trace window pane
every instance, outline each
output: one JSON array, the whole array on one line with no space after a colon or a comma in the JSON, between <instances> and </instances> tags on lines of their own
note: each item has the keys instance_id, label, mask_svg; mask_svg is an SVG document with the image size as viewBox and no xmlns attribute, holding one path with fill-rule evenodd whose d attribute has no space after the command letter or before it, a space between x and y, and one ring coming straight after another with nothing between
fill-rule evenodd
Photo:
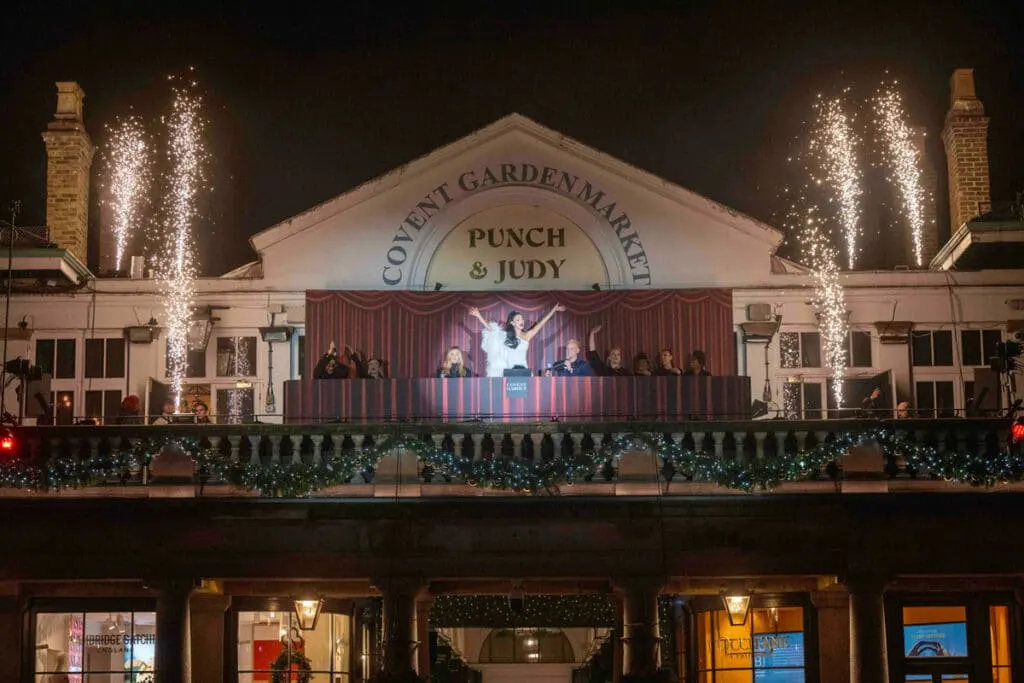
<instances>
[{"instance_id":1,"label":"window pane","mask_svg":"<svg viewBox=\"0 0 1024 683\"><path fill-rule=\"evenodd\" d=\"M936 408L938 412L938 417L951 417L955 416L954 397L954 385L952 381L947 382L935 382Z\"/></svg>"},{"instance_id":2,"label":"window pane","mask_svg":"<svg viewBox=\"0 0 1024 683\"><path fill-rule=\"evenodd\" d=\"M802 367L822 367L820 343L820 335L818 332L800 333L801 345Z\"/></svg>"},{"instance_id":3,"label":"window pane","mask_svg":"<svg viewBox=\"0 0 1024 683\"><path fill-rule=\"evenodd\" d=\"M104 396L103 401L104 424L113 424L120 411L121 395L121 390L108 390L103 392Z\"/></svg>"},{"instance_id":4,"label":"window pane","mask_svg":"<svg viewBox=\"0 0 1024 683\"><path fill-rule=\"evenodd\" d=\"M87 339L85 342L85 377L90 378L100 378L104 376L104 356L105 350L104 339Z\"/></svg>"},{"instance_id":5,"label":"window pane","mask_svg":"<svg viewBox=\"0 0 1024 683\"><path fill-rule=\"evenodd\" d=\"M226 377L246 377L255 375L256 361L256 337L218 337L217 342L217 376Z\"/></svg>"},{"instance_id":6,"label":"window pane","mask_svg":"<svg viewBox=\"0 0 1024 683\"><path fill-rule=\"evenodd\" d=\"M239 389L217 389L217 409L218 423L236 424L252 421L254 410L254 392L252 388Z\"/></svg>"},{"instance_id":7,"label":"window pane","mask_svg":"<svg viewBox=\"0 0 1024 683\"><path fill-rule=\"evenodd\" d=\"M55 378L75 378L75 340L71 339L59 339L56 344L56 359Z\"/></svg>"},{"instance_id":8,"label":"window pane","mask_svg":"<svg viewBox=\"0 0 1024 683\"><path fill-rule=\"evenodd\" d=\"M796 368L800 367L799 335L796 333L786 332L779 335L781 364L781 368Z\"/></svg>"},{"instance_id":9,"label":"window pane","mask_svg":"<svg viewBox=\"0 0 1024 683\"><path fill-rule=\"evenodd\" d=\"M68 391L61 391L55 393L55 399L54 412L56 425L72 425L75 413L74 396L74 392Z\"/></svg>"},{"instance_id":10,"label":"window pane","mask_svg":"<svg viewBox=\"0 0 1024 683\"><path fill-rule=\"evenodd\" d=\"M912 342L912 349L913 365L918 366L932 366L931 332L926 332L914 331L911 336Z\"/></svg>"},{"instance_id":11,"label":"window pane","mask_svg":"<svg viewBox=\"0 0 1024 683\"><path fill-rule=\"evenodd\" d=\"M290 625L288 612L242 612L238 613L238 672L262 671L269 672L274 661L283 652L281 638L286 636ZM269 680L269 676L257 676L254 680Z\"/></svg>"},{"instance_id":12,"label":"window pane","mask_svg":"<svg viewBox=\"0 0 1024 683\"><path fill-rule=\"evenodd\" d=\"M1011 662L1011 646L1009 638L1009 608L1004 605L994 605L989 607L990 633L992 665L996 667L1008 666Z\"/></svg>"},{"instance_id":13,"label":"window pane","mask_svg":"<svg viewBox=\"0 0 1024 683\"><path fill-rule=\"evenodd\" d=\"M952 332L947 330L945 331L934 331L932 335L934 354L934 360L933 364L936 366L953 366L953 355Z\"/></svg>"},{"instance_id":14,"label":"window pane","mask_svg":"<svg viewBox=\"0 0 1024 683\"><path fill-rule=\"evenodd\" d=\"M851 333L852 367L872 367L872 360L871 333L864 331L855 331Z\"/></svg>"},{"instance_id":15,"label":"window pane","mask_svg":"<svg viewBox=\"0 0 1024 683\"><path fill-rule=\"evenodd\" d=\"M920 606L920 607L903 607L904 656L908 658L943 657L968 657L966 625L966 608L962 606Z\"/></svg>"},{"instance_id":16,"label":"window pane","mask_svg":"<svg viewBox=\"0 0 1024 683\"><path fill-rule=\"evenodd\" d=\"M106 340L106 377L111 378L123 378L125 375L125 357L126 341L122 338L111 338Z\"/></svg>"},{"instance_id":17,"label":"window pane","mask_svg":"<svg viewBox=\"0 0 1024 683\"><path fill-rule=\"evenodd\" d=\"M97 612L85 614L85 634L84 638L85 660L85 670L94 672L113 671L124 671L127 658L131 656L132 634L132 614L128 612Z\"/></svg>"},{"instance_id":18,"label":"window pane","mask_svg":"<svg viewBox=\"0 0 1024 683\"><path fill-rule=\"evenodd\" d=\"M999 330L984 330L982 333L982 360L981 365L988 365L991 358L997 355L996 345L1002 340L1002 332Z\"/></svg>"},{"instance_id":19,"label":"window pane","mask_svg":"<svg viewBox=\"0 0 1024 683\"><path fill-rule=\"evenodd\" d=\"M103 412L103 392L98 390L85 391L85 409L84 414L86 418L90 418L97 419L102 418Z\"/></svg>"},{"instance_id":20,"label":"window pane","mask_svg":"<svg viewBox=\"0 0 1024 683\"><path fill-rule=\"evenodd\" d=\"M823 402L822 397L822 385L819 383L806 383L803 385L804 393L804 415L805 419L821 419Z\"/></svg>"},{"instance_id":21,"label":"window pane","mask_svg":"<svg viewBox=\"0 0 1024 683\"><path fill-rule=\"evenodd\" d=\"M54 370L54 364L55 342L53 339L37 339L35 347L35 363L43 373L53 376Z\"/></svg>"},{"instance_id":22,"label":"window pane","mask_svg":"<svg viewBox=\"0 0 1024 683\"><path fill-rule=\"evenodd\" d=\"M347 615L341 614L331 615L332 626L333 650L334 659L333 664L333 671L337 673L345 673L349 672L351 632L351 618Z\"/></svg>"},{"instance_id":23,"label":"window pane","mask_svg":"<svg viewBox=\"0 0 1024 683\"><path fill-rule=\"evenodd\" d=\"M783 386L782 390L783 394L783 411L786 419L802 419L802 413L801 384L794 382L786 382Z\"/></svg>"},{"instance_id":24,"label":"window pane","mask_svg":"<svg viewBox=\"0 0 1024 683\"><path fill-rule=\"evenodd\" d=\"M38 613L36 617L35 664L35 673L41 673L59 671L81 671L84 663L84 615L80 613Z\"/></svg>"},{"instance_id":25,"label":"window pane","mask_svg":"<svg viewBox=\"0 0 1024 683\"><path fill-rule=\"evenodd\" d=\"M153 672L155 667L156 623L156 612L134 612L133 617L133 629L130 644L130 653L126 653L125 660L125 668L129 668L137 674L136 680L141 681L147 680L145 674Z\"/></svg>"},{"instance_id":26,"label":"window pane","mask_svg":"<svg viewBox=\"0 0 1024 683\"><path fill-rule=\"evenodd\" d=\"M981 333L977 330L965 330L961 332L961 349L963 366L978 366L982 365L982 354Z\"/></svg>"},{"instance_id":27,"label":"window pane","mask_svg":"<svg viewBox=\"0 0 1024 683\"><path fill-rule=\"evenodd\" d=\"M935 400L934 391L934 386L932 382L916 382L916 405L922 417L934 417Z\"/></svg>"}]
</instances>

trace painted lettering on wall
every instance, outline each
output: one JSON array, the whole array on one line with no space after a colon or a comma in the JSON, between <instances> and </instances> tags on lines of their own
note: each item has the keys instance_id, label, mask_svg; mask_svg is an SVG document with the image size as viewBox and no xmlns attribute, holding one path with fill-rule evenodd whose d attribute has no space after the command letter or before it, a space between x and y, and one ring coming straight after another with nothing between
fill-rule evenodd
<instances>
[{"instance_id":1,"label":"painted lettering on wall","mask_svg":"<svg viewBox=\"0 0 1024 683\"><path fill-rule=\"evenodd\" d=\"M482 229L474 227L467 232L468 248L472 250L482 249L501 250L528 247L533 248L560 249L565 247L565 228L547 228L538 226L527 228L519 227ZM495 261L489 260L474 260L470 268L469 275L473 280L482 280L490 274L494 275L493 284L502 284L509 280L538 280L547 278L558 280L566 258L522 259L499 258Z\"/></svg>"},{"instance_id":2,"label":"painted lettering on wall","mask_svg":"<svg viewBox=\"0 0 1024 683\"><path fill-rule=\"evenodd\" d=\"M614 232L629 265L634 285L651 286L651 274L647 256L638 232L627 212L619 208L616 201L590 181L564 170L524 163L502 163L497 165L463 171L453 182L443 182L429 192L410 210L397 228L385 255L385 263L382 269L382 282L389 287L402 286L407 274L406 263L424 227L454 199L501 186L522 185L544 188L572 198L600 216ZM487 234L494 231L474 230L470 238L491 244L491 239L518 246L542 246L544 240L552 239L544 227L509 228L502 234ZM520 261L504 263L505 279L512 278L512 273L529 274L530 264ZM540 273L541 265L549 278L556 266L549 262L557 259L537 260L533 265L533 274Z\"/></svg>"}]
</instances>

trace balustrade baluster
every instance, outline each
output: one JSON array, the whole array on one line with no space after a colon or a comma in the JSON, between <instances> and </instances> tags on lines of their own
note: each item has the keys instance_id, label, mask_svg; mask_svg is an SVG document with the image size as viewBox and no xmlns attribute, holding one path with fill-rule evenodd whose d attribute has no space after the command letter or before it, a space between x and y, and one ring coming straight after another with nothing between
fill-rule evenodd
<instances>
[{"instance_id":1,"label":"balustrade baluster","mask_svg":"<svg viewBox=\"0 0 1024 683\"><path fill-rule=\"evenodd\" d=\"M207 437L210 444L210 448L219 456L221 452L220 449L220 445L222 437L218 435L212 435Z\"/></svg>"},{"instance_id":2,"label":"balustrade baluster","mask_svg":"<svg viewBox=\"0 0 1024 683\"><path fill-rule=\"evenodd\" d=\"M261 437L258 435L248 435L247 438L250 444L250 464L261 464L260 451Z\"/></svg>"},{"instance_id":3,"label":"balustrade baluster","mask_svg":"<svg viewBox=\"0 0 1024 683\"><path fill-rule=\"evenodd\" d=\"M282 438L281 435L270 435L269 440L271 444L271 463L275 464L280 463L280 446Z\"/></svg>"},{"instance_id":4,"label":"balustrade baluster","mask_svg":"<svg viewBox=\"0 0 1024 683\"><path fill-rule=\"evenodd\" d=\"M510 435L513 446L513 457L518 459L526 456L523 452L524 434L520 432L512 432Z\"/></svg>"},{"instance_id":5,"label":"balustrade baluster","mask_svg":"<svg viewBox=\"0 0 1024 683\"><path fill-rule=\"evenodd\" d=\"M541 462L543 458L542 453L542 448L543 434L532 433L528 436L532 445L532 454L533 462L537 463Z\"/></svg>"},{"instance_id":6,"label":"balustrade baluster","mask_svg":"<svg viewBox=\"0 0 1024 683\"><path fill-rule=\"evenodd\" d=\"M719 458L724 458L724 442L726 434L725 432L719 432L712 432L712 436L714 443L714 455Z\"/></svg>"},{"instance_id":7,"label":"balustrade baluster","mask_svg":"<svg viewBox=\"0 0 1024 683\"><path fill-rule=\"evenodd\" d=\"M239 460L240 454L241 435L229 435L227 438L230 445L230 453L229 457L232 462L236 462Z\"/></svg>"},{"instance_id":8,"label":"balustrade baluster","mask_svg":"<svg viewBox=\"0 0 1024 683\"><path fill-rule=\"evenodd\" d=\"M758 432L754 432L754 436L756 444L755 456L757 460L763 460L765 456L764 443L768 432L760 431Z\"/></svg>"},{"instance_id":9,"label":"balustrade baluster","mask_svg":"<svg viewBox=\"0 0 1024 683\"><path fill-rule=\"evenodd\" d=\"M291 456L291 461L293 464L297 464L301 463L301 444L303 436L300 434L289 434L288 437L291 444L292 455Z\"/></svg>"},{"instance_id":10,"label":"balustrade baluster","mask_svg":"<svg viewBox=\"0 0 1024 683\"><path fill-rule=\"evenodd\" d=\"M704 450L705 441L706 437L706 432L701 431L699 432L693 432L692 434L694 442L694 450L699 453L702 453Z\"/></svg>"},{"instance_id":11,"label":"balustrade baluster","mask_svg":"<svg viewBox=\"0 0 1024 683\"><path fill-rule=\"evenodd\" d=\"M318 465L322 464L322 446L324 438L324 434L313 434L310 436L313 447L313 452L312 461L314 465Z\"/></svg>"},{"instance_id":12,"label":"balustrade baluster","mask_svg":"<svg viewBox=\"0 0 1024 683\"><path fill-rule=\"evenodd\" d=\"M475 462L483 459L483 454L482 445L484 437L484 434L475 432L470 434L470 438L473 446L473 461Z\"/></svg>"}]
</instances>

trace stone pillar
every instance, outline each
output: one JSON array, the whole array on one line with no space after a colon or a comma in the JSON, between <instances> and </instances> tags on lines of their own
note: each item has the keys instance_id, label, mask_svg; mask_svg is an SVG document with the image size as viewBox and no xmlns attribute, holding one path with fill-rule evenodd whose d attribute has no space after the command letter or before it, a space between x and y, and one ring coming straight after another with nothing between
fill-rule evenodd
<instances>
[{"instance_id":1,"label":"stone pillar","mask_svg":"<svg viewBox=\"0 0 1024 683\"><path fill-rule=\"evenodd\" d=\"M658 631L658 616L657 601L662 583L661 579L641 578L615 582L624 593L622 638L623 648L623 675L639 676L652 675L659 669L659 651L660 639Z\"/></svg>"},{"instance_id":2,"label":"stone pillar","mask_svg":"<svg viewBox=\"0 0 1024 683\"><path fill-rule=\"evenodd\" d=\"M83 264L87 265L87 256L90 172L94 149L83 122L83 102L85 94L76 82L57 82L57 106L54 118L42 136L48 154L46 216L50 240L70 253Z\"/></svg>"},{"instance_id":3,"label":"stone pillar","mask_svg":"<svg viewBox=\"0 0 1024 683\"><path fill-rule=\"evenodd\" d=\"M17 591L17 586L12 586L12 591L4 591L5 586L0 585L0 681L23 681L21 667L24 656L23 650L32 647L34 643L22 643L24 617L20 597Z\"/></svg>"},{"instance_id":4,"label":"stone pillar","mask_svg":"<svg viewBox=\"0 0 1024 683\"><path fill-rule=\"evenodd\" d=\"M384 675L408 674L415 671L415 606L418 595L423 585L421 581L402 579L380 580L374 584L382 592L383 604L382 622L384 639L383 670Z\"/></svg>"},{"instance_id":5,"label":"stone pillar","mask_svg":"<svg viewBox=\"0 0 1024 683\"><path fill-rule=\"evenodd\" d=\"M215 681L223 679L224 674L225 630L225 614L231 603L231 597L219 593L197 592L192 595L189 601L189 611L191 650L191 669L194 681Z\"/></svg>"},{"instance_id":6,"label":"stone pillar","mask_svg":"<svg viewBox=\"0 0 1024 683\"><path fill-rule=\"evenodd\" d=\"M416 602L415 624L416 624L415 634L418 644L416 652L417 672L420 677L429 679L431 662L429 627L429 614L434 602L433 596L422 598Z\"/></svg>"},{"instance_id":7,"label":"stone pillar","mask_svg":"<svg viewBox=\"0 0 1024 683\"><path fill-rule=\"evenodd\" d=\"M850 656L851 652L850 631L849 596L844 590L837 590L811 592L811 599L816 609L818 628L818 640L820 679L832 683L850 683Z\"/></svg>"},{"instance_id":8,"label":"stone pillar","mask_svg":"<svg viewBox=\"0 0 1024 683\"><path fill-rule=\"evenodd\" d=\"M616 611L617 623L611 634L612 642L612 683L620 683L624 666L624 651L622 627L624 619L624 614L623 605L621 600L616 600Z\"/></svg>"},{"instance_id":9,"label":"stone pillar","mask_svg":"<svg viewBox=\"0 0 1024 683\"><path fill-rule=\"evenodd\" d=\"M946 153L950 210L950 235L955 234L963 224L978 216L983 209L978 206L990 203L990 184L987 148L987 135L989 118L985 116L983 104L976 96L973 69L955 69L950 82L951 96L950 108L946 116L942 137Z\"/></svg>"},{"instance_id":10,"label":"stone pillar","mask_svg":"<svg viewBox=\"0 0 1024 683\"><path fill-rule=\"evenodd\" d=\"M849 577L845 582L849 593L850 683L876 683L888 681L888 668L883 597L885 581L881 577L865 576Z\"/></svg>"},{"instance_id":11,"label":"stone pillar","mask_svg":"<svg viewBox=\"0 0 1024 683\"><path fill-rule=\"evenodd\" d=\"M189 602L195 583L187 578L152 582L147 585L156 593L156 641L155 664L156 676L155 683L191 683L189 648Z\"/></svg>"}]
</instances>

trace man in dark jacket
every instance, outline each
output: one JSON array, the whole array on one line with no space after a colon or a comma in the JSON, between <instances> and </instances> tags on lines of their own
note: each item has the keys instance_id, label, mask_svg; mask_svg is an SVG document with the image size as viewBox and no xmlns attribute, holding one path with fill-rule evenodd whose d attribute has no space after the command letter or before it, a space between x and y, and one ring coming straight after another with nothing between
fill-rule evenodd
<instances>
[{"instance_id":1,"label":"man in dark jacket","mask_svg":"<svg viewBox=\"0 0 1024 683\"><path fill-rule=\"evenodd\" d=\"M566 345L566 358L553 366L552 371L554 376L593 376L594 372L588 362L579 356L581 348L579 342L574 339L570 339Z\"/></svg>"},{"instance_id":2,"label":"man in dark jacket","mask_svg":"<svg viewBox=\"0 0 1024 683\"><path fill-rule=\"evenodd\" d=\"M686 376L711 376L711 372L706 369L706 354L701 350L695 350L691 355L688 368L683 374Z\"/></svg>"}]
</instances>

